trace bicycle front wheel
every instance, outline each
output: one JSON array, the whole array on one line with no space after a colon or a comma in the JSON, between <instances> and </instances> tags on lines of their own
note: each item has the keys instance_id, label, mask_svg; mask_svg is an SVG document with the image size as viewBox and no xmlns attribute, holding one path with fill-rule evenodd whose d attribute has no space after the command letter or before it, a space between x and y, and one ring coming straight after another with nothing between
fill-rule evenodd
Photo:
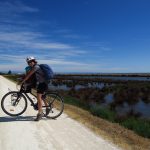
<instances>
[{"instance_id":1,"label":"bicycle front wheel","mask_svg":"<svg viewBox=\"0 0 150 150\"><path fill-rule=\"evenodd\" d=\"M1 107L4 112L8 115L13 116L18 116L22 114L26 111L27 107L27 102L26 98L23 94L16 91L12 91L10 92L9 92L5 95L3 97L1 101Z\"/></svg>"},{"instance_id":2,"label":"bicycle front wheel","mask_svg":"<svg viewBox=\"0 0 150 150\"><path fill-rule=\"evenodd\" d=\"M64 107L63 98L57 94L55 93L47 93L46 95L45 102L49 105L45 107L47 108L45 109L49 109L49 114L48 112L47 117L54 119L58 117L62 114Z\"/></svg>"}]
</instances>

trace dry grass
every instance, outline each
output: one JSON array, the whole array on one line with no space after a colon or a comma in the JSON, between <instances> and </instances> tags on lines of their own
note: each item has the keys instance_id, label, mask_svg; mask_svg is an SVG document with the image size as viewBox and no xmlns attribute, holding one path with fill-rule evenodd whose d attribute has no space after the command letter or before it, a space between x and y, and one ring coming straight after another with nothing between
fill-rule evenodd
<instances>
[{"instance_id":1,"label":"dry grass","mask_svg":"<svg viewBox=\"0 0 150 150\"><path fill-rule=\"evenodd\" d=\"M112 123L98 117L96 117L89 113L89 112L75 106L65 104L65 107L64 112L70 116L72 118L80 122L93 131L98 135L102 136L106 139L111 141L115 144L126 150L149 150L150 148L150 140L137 135L133 132L122 127L118 124L116 123Z\"/></svg>"}]
</instances>

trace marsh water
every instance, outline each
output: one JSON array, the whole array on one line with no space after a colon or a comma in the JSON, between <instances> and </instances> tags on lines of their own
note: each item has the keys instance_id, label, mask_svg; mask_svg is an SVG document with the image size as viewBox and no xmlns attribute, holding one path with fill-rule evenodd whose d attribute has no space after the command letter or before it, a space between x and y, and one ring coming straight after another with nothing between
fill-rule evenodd
<instances>
[{"instance_id":1,"label":"marsh water","mask_svg":"<svg viewBox=\"0 0 150 150\"><path fill-rule=\"evenodd\" d=\"M97 88L101 89L105 86L109 86L108 85L104 83L100 83L96 82L92 84L90 83L89 83L86 85L75 85L74 89L75 87L75 90L78 90L82 88L88 88L86 87L91 88ZM71 89L71 87L68 87L66 84L54 86L55 85L50 84L49 87L50 89L55 90L66 90L66 91ZM113 85L112 83L111 85Z\"/></svg>"},{"instance_id":2,"label":"marsh water","mask_svg":"<svg viewBox=\"0 0 150 150\"><path fill-rule=\"evenodd\" d=\"M141 114L141 117L150 119L150 103L144 103L141 98L136 104L132 105L132 109L134 109L134 112L137 113ZM74 88L76 90L83 89L88 87L89 88L97 88L102 89L104 87L111 86L115 86L115 84L113 83L109 84L101 82L102 83L96 82L92 83L89 83L85 85L75 85ZM150 79L146 77L108 77L110 76L104 78L108 78L111 79L109 78L116 80L116 79L119 80L131 80L150 81ZM117 113L122 114L127 113L130 109L131 111L131 105L129 105L126 103L125 103L121 106L117 106L116 109ZM100 105L104 107L109 105L110 103L114 101L114 98L113 93L108 93L104 98L105 102L100 104ZM65 84L55 86L51 84L49 86L50 89L55 90L62 90L67 91L71 89L71 87L69 87Z\"/></svg>"},{"instance_id":3,"label":"marsh water","mask_svg":"<svg viewBox=\"0 0 150 150\"><path fill-rule=\"evenodd\" d=\"M141 98L138 103L137 103L133 106L132 107L133 108L135 113L140 113L141 115L141 117L150 119L150 103L148 104L144 103ZM116 111L121 114L123 114L129 112L130 108L131 110L131 106L126 103L123 104L123 105L116 108ZM113 103L114 98L112 93L110 93L106 95L104 99L105 99L105 103L102 105L106 106L110 104L112 101Z\"/></svg>"}]
</instances>

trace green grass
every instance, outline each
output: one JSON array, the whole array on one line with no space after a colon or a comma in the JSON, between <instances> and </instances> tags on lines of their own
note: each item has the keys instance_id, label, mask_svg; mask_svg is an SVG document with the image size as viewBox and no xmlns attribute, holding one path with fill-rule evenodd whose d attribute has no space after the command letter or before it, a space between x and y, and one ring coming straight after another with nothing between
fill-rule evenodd
<instances>
[{"instance_id":1,"label":"green grass","mask_svg":"<svg viewBox=\"0 0 150 150\"><path fill-rule=\"evenodd\" d=\"M69 95L64 97L64 102L68 104L76 106L82 108L86 110L88 110L88 106L89 107L87 103L87 105L83 103L78 99L70 96Z\"/></svg>"},{"instance_id":2,"label":"green grass","mask_svg":"<svg viewBox=\"0 0 150 150\"><path fill-rule=\"evenodd\" d=\"M120 124L126 128L127 128L134 131L135 132L140 135L147 138L150 138L150 121L141 119L137 119L132 117L133 118L129 118L121 122Z\"/></svg>"},{"instance_id":3,"label":"green grass","mask_svg":"<svg viewBox=\"0 0 150 150\"><path fill-rule=\"evenodd\" d=\"M115 112L112 111L108 108L104 108L95 104L96 105L89 105L88 103L86 104L81 102L79 99L71 97L72 96L65 96L64 101L65 103L77 106L83 109L87 110L93 114L94 115L100 117L104 119L106 119L112 122L114 122L115 118Z\"/></svg>"},{"instance_id":4,"label":"green grass","mask_svg":"<svg viewBox=\"0 0 150 150\"><path fill-rule=\"evenodd\" d=\"M115 112L114 112L110 110L108 109L110 108L104 108L100 106L96 105L92 106L91 105L90 112L94 115L100 117L104 119L106 119L112 122L116 121L115 120Z\"/></svg>"}]
</instances>

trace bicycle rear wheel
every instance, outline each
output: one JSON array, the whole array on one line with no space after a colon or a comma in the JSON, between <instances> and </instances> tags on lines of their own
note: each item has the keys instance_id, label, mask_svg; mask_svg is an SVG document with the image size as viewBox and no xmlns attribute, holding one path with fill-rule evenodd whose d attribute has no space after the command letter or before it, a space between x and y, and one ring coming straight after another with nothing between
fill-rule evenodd
<instances>
[{"instance_id":1,"label":"bicycle rear wheel","mask_svg":"<svg viewBox=\"0 0 150 150\"><path fill-rule=\"evenodd\" d=\"M49 109L49 114L45 116L48 116L46 117L50 118L54 119L58 117L62 114L64 107L64 105L62 97L55 93L47 93L45 98L44 100L48 105L48 107L47 105L44 113L46 114L46 109Z\"/></svg>"},{"instance_id":2,"label":"bicycle rear wheel","mask_svg":"<svg viewBox=\"0 0 150 150\"><path fill-rule=\"evenodd\" d=\"M1 105L2 109L7 115L14 116L18 116L22 114L26 111L27 107L27 102L26 98L23 94L16 91L11 91L4 95L1 101Z\"/></svg>"}]
</instances>

